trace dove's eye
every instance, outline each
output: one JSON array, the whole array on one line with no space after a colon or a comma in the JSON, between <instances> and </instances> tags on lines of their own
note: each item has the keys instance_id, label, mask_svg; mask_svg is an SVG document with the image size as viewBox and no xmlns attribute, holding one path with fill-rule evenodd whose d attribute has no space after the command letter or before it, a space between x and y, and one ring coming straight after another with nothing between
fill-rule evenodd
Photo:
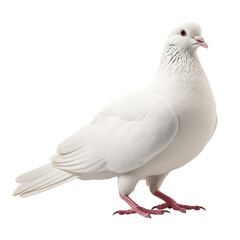
<instances>
[{"instance_id":1,"label":"dove's eye","mask_svg":"<svg viewBox=\"0 0 240 240\"><path fill-rule=\"evenodd\" d=\"M188 33L184 30L181 30L180 33L181 36L186 36L187 34Z\"/></svg>"}]
</instances>

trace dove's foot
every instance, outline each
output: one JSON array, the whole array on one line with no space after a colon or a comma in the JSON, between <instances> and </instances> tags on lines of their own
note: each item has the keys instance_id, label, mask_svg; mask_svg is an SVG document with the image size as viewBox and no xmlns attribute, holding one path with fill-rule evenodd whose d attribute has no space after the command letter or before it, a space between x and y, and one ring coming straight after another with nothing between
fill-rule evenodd
<instances>
[{"instance_id":1,"label":"dove's foot","mask_svg":"<svg viewBox=\"0 0 240 240\"><path fill-rule=\"evenodd\" d=\"M160 215L161 215L169 211L163 210L154 210L146 209L142 207L141 207L134 202L129 196L124 196L120 195L123 200L126 201L131 208L132 209L126 210L120 210L113 213L113 215L118 213L120 215L125 215L136 213L147 218L151 218L151 214Z\"/></svg>"},{"instance_id":2,"label":"dove's foot","mask_svg":"<svg viewBox=\"0 0 240 240\"><path fill-rule=\"evenodd\" d=\"M201 210L199 209L207 210L203 207L199 206L192 206L179 204L173 199L159 191L158 191L154 193L154 195L161 199L165 201L165 203L160 205L158 205L152 208L152 209L156 208L160 210L167 208L171 208L175 210L179 211L183 213L186 213L186 210Z\"/></svg>"}]
</instances>

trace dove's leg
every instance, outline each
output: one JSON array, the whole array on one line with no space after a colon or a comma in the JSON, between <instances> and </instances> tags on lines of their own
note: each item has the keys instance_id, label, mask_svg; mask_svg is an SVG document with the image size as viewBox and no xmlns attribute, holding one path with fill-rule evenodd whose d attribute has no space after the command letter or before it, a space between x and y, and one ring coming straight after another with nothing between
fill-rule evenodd
<instances>
[{"instance_id":1,"label":"dove's leg","mask_svg":"<svg viewBox=\"0 0 240 240\"><path fill-rule=\"evenodd\" d=\"M148 177L147 182L150 187L152 194L161 199L166 202L162 204L154 207L152 209L156 208L160 210L167 208L171 208L175 210L177 210L181 212L186 213L186 210L190 210L192 209L197 210L204 209L204 210L206 209L200 206L193 206L178 204L175 200L164 194L158 190L168 173L167 173L165 174L164 174L157 176Z\"/></svg>"},{"instance_id":2,"label":"dove's leg","mask_svg":"<svg viewBox=\"0 0 240 240\"><path fill-rule=\"evenodd\" d=\"M138 178L133 174L123 174L119 176L118 181L119 190L120 196L124 201L126 201L131 208L130 210L120 210L115 212L114 214L118 213L118 214L122 215L127 214L137 213L142 216L149 218L151 218L151 214L158 214L158 215L162 214L167 211L161 210L151 210L141 207L137 204L128 196L134 189L137 183L140 179Z\"/></svg>"},{"instance_id":3,"label":"dove's leg","mask_svg":"<svg viewBox=\"0 0 240 240\"><path fill-rule=\"evenodd\" d=\"M113 215L117 213L121 215L137 213L142 216L146 217L147 218L151 218L151 214L161 215L165 213L163 212L169 212L165 210L154 210L146 209L142 207L141 207L137 204L128 196L122 196L120 193L121 198L128 203L128 205L132 208L128 210L120 210L113 213Z\"/></svg>"}]
</instances>

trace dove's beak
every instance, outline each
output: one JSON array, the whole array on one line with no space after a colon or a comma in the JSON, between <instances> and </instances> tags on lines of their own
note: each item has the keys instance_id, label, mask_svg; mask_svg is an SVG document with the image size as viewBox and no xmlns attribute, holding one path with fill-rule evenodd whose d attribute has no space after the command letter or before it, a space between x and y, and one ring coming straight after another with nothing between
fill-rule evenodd
<instances>
[{"instance_id":1,"label":"dove's beak","mask_svg":"<svg viewBox=\"0 0 240 240\"><path fill-rule=\"evenodd\" d=\"M204 41L203 37L199 36L197 36L193 38L197 41L197 42L199 46L201 46L205 48L208 48L208 44Z\"/></svg>"},{"instance_id":2,"label":"dove's beak","mask_svg":"<svg viewBox=\"0 0 240 240\"><path fill-rule=\"evenodd\" d=\"M208 44L207 43L203 41L197 40L198 44L203 47L208 48Z\"/></svg>"}]
</instances>

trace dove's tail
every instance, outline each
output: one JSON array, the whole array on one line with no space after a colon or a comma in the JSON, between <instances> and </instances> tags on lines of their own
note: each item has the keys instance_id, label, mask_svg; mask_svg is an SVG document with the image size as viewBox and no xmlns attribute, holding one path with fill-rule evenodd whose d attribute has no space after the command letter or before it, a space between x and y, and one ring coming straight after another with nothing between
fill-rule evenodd
<instances>
[{"instance_id":1,"label":"dove's tail","mask_svg":"<svg viewBox=\"0 0 240 240\"><path fill-rule=\"evenodd\" d=\"M20 184L13 194L14 196L19 195L22 197L25 197L33 195L44 191L62 184L74 179L78 178L72 174L58 169L53 167L51 162L48 164L41 167L28 172L21 175L16 179L16 182L20 183Z\"/></svg>"}]
</instances>

